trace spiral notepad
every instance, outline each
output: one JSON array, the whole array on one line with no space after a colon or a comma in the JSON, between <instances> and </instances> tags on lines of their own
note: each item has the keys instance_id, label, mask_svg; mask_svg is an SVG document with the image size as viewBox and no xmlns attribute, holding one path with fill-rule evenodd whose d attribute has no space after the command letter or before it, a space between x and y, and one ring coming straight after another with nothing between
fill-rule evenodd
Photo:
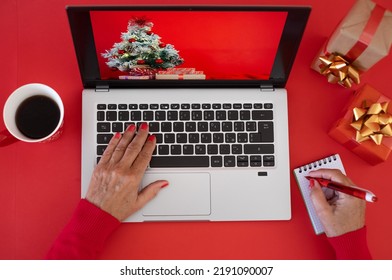
<instances>
[{"instance_id":1,"label":"spiral notepad","mask_svg":"<svg viewBox=\"0 0 392 280\"><path fill-rule=\"evenodd\" d=\"M338 154L335 154L330 156L307 164L294 169L294 174L296 178L297 182L305 203L309 216L316 234L320 234L324 232L324 229L321 222L318 217L313 206L310 196L309 181L305 178L311 170L316 170L321 168L334 169L339 169L345 175L345 170L340 157Z\"/></svg>"}]
</instances>

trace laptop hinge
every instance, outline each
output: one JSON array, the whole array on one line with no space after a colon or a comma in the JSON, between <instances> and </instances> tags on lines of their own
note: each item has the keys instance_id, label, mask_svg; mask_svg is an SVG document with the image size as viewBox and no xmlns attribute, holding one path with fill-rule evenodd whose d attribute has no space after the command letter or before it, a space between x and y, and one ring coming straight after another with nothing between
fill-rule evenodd
<instances>
[{"instance_id":1,"label":"laptop hinge","mask_svg":"<svg viewBox=\"0 0 392 280\"><path fill-rule=\"evenodd\" d=\"M261 91L264 92L271 92L275 91L275 87L274 89L273 85L264 84L260 86Z\"/></svg>"},{"instance_id":2,"label":"laptop hinge","mask_svg":"<svg viewBox=\"0 0 392 280\"><path fill-rule=\"evenodd\" d=\"M109 85L96 85L95 92L109 92Z\"/></svg>"}]
</instances>

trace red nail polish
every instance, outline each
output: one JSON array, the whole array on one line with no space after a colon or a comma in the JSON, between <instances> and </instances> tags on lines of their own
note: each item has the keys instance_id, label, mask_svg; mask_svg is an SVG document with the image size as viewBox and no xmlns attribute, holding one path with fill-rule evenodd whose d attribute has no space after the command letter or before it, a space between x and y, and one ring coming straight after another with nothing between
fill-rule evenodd
<instances>
[{"instance_id":1,"label":"red nail polish","mask_svg":"<svg viewBox=\"0 0 392 280\"><path fill-rule=\"evenodd\" d=\"M140 126L140 129L145 130L147 130L149 126L148 124L144 122L144 124L143 122Z\"/></svg>"},{"instance_id":2,"label":"red nail polish","mask_svg":"<svg viewBox=\"0 0 392 280\"><path fill-rule=\"evenodd\" d=\"M134 124L132 124L128 126L127 129L130 133L131 132L135 131L136 127Z\"/></svg>"},{"instance_id":3,"label":"red nail polish","mask_svg":"<svg viewBox=\"0 0 392 280\"><path fill-rule=\"evenodd\" d=\"M165 184L161 186L161 189L166 187L170 184L169 183L165 183Z\"/></svg>"},{"instance_id":4,"label":"red nail polish","mask_svg":"<svg viewBox=\"0 0 392 280\"><path fill-rule=\"evenodd\" d=\"M114 136L117 140L118 139L121 137L121 134L118 132L116 132Z\"/></svg>"},{"instance_id":5,"label":"red nail polish","mask_svg":"<svg viewBox=\"0 0 392 280\"><path fill-rule=\"evenodd\" d=\"M146 140L151 141L153 141L151 142L155 141L156 137L155 135L149 135L148 139Z\"/></svg>"}]
</instances>

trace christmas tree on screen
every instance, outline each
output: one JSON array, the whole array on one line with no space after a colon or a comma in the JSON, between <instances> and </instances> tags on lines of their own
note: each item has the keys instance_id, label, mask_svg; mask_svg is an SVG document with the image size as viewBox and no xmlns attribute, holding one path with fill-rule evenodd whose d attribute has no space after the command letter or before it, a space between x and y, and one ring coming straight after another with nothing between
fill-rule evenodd
<instances>
[{"instance_id":1,"label":"christmas tree on screen","mask_svg":"<svg viewBox=\"0 0 392 280\"><path fill-rule=\"evenodd\" d=\"M122 33L121 36L122 41L114 44L112 48L104 53L102 53L102 56L107 59L107 65L114 70L118 70L126 72L132 72L134 69L139 68L146 67L154 69L166 69L175 67L183 63L184 61L179 55L177 50L170 44L166 44L161 41L161 37L152 32L153 23L145 17L134 17L128 22L127 32Z\"/></svg>"}]
</instances>

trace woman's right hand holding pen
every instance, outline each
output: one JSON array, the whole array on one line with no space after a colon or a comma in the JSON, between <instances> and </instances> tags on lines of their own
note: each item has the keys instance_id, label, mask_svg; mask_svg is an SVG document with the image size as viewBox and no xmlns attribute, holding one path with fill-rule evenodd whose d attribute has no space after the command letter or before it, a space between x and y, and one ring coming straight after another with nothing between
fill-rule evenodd
<instances>
[{"instance_id":1,"label":"woman's right hand holding pen","mask_svg":"<svg viewBox=\"0 0 392 280\"><path fill-rule=\"evenodd\" d=\"M335 237L362 228L365 224L365 211L366 203L364 200L342 193L338 192L336 196L329 200L327 200L323 192L319 183L315 180L310 181L311 192L310 197L313 203L316 212L320 220L324 227L326 235L329 237ZM323 178L349 186L354 186L353 182L339 170L333 169L321 169L310 172L309 176L317 178Z\"/></svg>"}]
</instances>

